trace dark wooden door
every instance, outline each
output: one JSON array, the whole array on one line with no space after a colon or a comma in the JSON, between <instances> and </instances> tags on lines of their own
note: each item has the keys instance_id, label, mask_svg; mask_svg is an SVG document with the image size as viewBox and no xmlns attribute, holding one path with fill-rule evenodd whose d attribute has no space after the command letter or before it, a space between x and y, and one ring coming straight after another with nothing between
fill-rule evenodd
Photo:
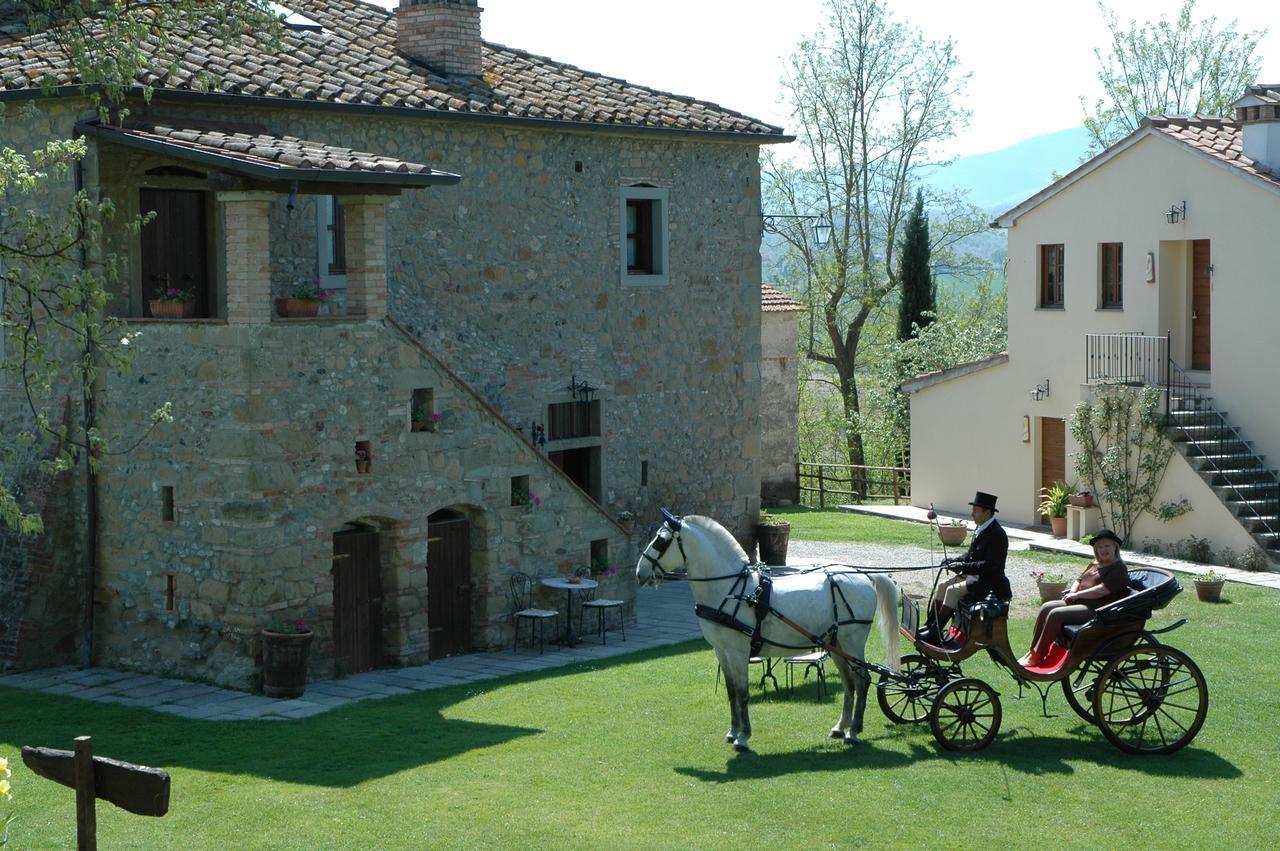
<instances>
[{"instance_id":1,"label":"dark wooden door","mask_svg":"<svg viewBox=\"0 0 1280 851\"><path fill-rule=\"evenodd\" d=\"M429 658L434 659L468 652L471 648L471 612L472 604L470 524L468 520L455 512L445 510L431 515L428 522L428 606Z\"/></svg>"},{"instance_id":2,"label":"dark wooden door","mask_svg":"<svg viewBox=\"0 0 1280 851\"><path fill-rule=\"evenodd\" d=\"M151 316L148 302L172 286L195 293L195 316L211 316L207 255L206 194L202 191L142 189L140 193L140 209L143 214L154 211L157 216L141 230L141 267L144 316Z\"/></svg>"},{"instance_id":3,"label":"dark wooden door","mask_svg":"<svg viewBox=\"0 0 1280 851\"><path fill-rule=\"evenodd\" d=\"M1058 418L1040 418L1041 470L1041 487L1047 488L1052 487L1055 482L1066 479L1065 426L1065 420ZM1043 522L1049 522L1042 514Z\"/></svg>"},{"instance_id":4,"label":"dark wooden door","mask_svg":"<svg viewBox=\"0 0 1280 851\"><path fill-rule=\"evenodd\" d=\"M1191 368L1195 370L1210 370L1210 326L1211 308L1210 265L1211 261L1210 240L1193 240L1192 280L1192 343Z\"/></svg>"},{"instance_id":5,"label":"dark wooden door","mask_svg":"<svg viewBox=\"0 0 1280 851\"><path fill-rule=\"evenodd\" d=\"M333 538L333 588L335 656L341 661L347 673L366 672L382 662L382 594L379 537L375 531L357 531L336 534Z\"/></svg>"}]
</instances>

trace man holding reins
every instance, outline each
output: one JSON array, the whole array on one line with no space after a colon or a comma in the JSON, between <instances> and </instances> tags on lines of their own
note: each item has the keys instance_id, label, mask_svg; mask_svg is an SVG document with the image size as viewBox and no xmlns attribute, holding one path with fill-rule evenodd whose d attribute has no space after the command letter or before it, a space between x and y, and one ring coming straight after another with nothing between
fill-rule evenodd
<instances>
[{"instance_id":1,"label":"man holding reins","mask_svg":"<svg viewBox=\"0 0 1280 851\"><path fill-rule=\"evenodd\" d=\"M933 644L940 644L948 638L944 630L960 604L976 602L991 593L1005 602L1012 597L1011 587L1005 572L1008 544L1008 536L995 518L997 496L978 491L970 504L972 521L977 525L970 544L964 555L953 559L944 559L943 564L958 575L940 584L932 608L925 627L916 637Z\"/></svg>"}]
</instances>

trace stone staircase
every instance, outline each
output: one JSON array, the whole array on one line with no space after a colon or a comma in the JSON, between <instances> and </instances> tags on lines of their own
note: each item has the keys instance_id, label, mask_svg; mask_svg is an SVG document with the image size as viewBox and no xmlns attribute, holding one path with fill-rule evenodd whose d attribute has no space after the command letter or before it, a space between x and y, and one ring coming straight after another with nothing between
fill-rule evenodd
<instances>
[{"instance_id":1,"label":"stone staircase","mask_svg":"<svg viewBox=\"0 0 1280 851\"><path fill-rule=\"evenodd\" d=\"M1228 420L1226 414L1215 409L1211 398L1189 383L1175 383L1170 390L1167 432L1174 445L1273 561L1280 562L1280 476Z\"/></svg>"}]
</instances>

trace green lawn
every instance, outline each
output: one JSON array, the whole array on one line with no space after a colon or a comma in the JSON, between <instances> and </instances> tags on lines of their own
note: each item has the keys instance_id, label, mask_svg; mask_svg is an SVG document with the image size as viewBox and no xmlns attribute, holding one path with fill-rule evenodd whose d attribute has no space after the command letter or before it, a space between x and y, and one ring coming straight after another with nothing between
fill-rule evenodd
<instances>
[{"instance_id":1,"label":"green lawn","mask_svg":"<svg viewBox=\"0 0 1280 851\"><path fill-rule=\"evenodd\" d=\"M714 691L714 657L701 641L573 668L359 704L300 722L201 723L143 711L0 687L0 752L13 768L11 848L70 848L75 844L73 791L30 775L17 755L21 744L69 747L74 735L93 734L98 754L168 768L173 778L171 814L159 820L130 815L107 804L99 804L99 842L103 849L531 847L609 848L844 847L863 845L907 847L1015 846L1232 848L1270 845L1280 798L1273 767L1280 759L1274 712L1280 665L1264 645L1280 620L1280 594L1231 584L1224 605L1199 604L1188 590L1152 623L1186 617L1190 623L1165 638L1197 660L1209 683L1211 706L1205 727L1191 746L1171 757L1133 757L1120 752L1072 713L1056 690L1050 697L1051 718L1041 718L1039 699L1013 700L1013 682L987 659L974 659L965 669L1004 692L1004 724L991 748L961 757L940 750L925 726L893 727L872 702L862 742L851 749L824 737L838 713L833 699L819 703L811 685L789 700L770 696L753 701L754 754L735 755L720 741L729 721L723 691ZM1031 624L1024 618L1014 624L1015 641L1025 643Z\"/></svg>"}]
</instances>

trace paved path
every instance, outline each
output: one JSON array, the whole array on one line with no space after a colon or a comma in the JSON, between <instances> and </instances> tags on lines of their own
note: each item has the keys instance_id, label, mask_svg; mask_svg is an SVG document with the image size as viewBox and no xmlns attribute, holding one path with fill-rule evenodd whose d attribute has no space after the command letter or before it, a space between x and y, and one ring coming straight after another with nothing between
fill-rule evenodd
<instances>
[{"instance_id":1,"label":"paved path","mask_svg":"<svg viewBox=\"0 0 1280 851\"><path fill-rule=\"evenodd\" d=\"M469 654L435 661L421 666L377 670L343 678L308 683L303 697L284 700L187 681L98 667L85 669L68 666L0 676L0 686L24 688L99 702L139 707L192 719L219 721L296 719L312 716L360 700L379 698L612 657L701 637L687 583L672 580L657 587L637 590L637 623L627 625L625 643L618 631L609 631L607 646L590 637L571 650L549 645L544 655L528 649Z\"/></svg>"}]
</instances>

